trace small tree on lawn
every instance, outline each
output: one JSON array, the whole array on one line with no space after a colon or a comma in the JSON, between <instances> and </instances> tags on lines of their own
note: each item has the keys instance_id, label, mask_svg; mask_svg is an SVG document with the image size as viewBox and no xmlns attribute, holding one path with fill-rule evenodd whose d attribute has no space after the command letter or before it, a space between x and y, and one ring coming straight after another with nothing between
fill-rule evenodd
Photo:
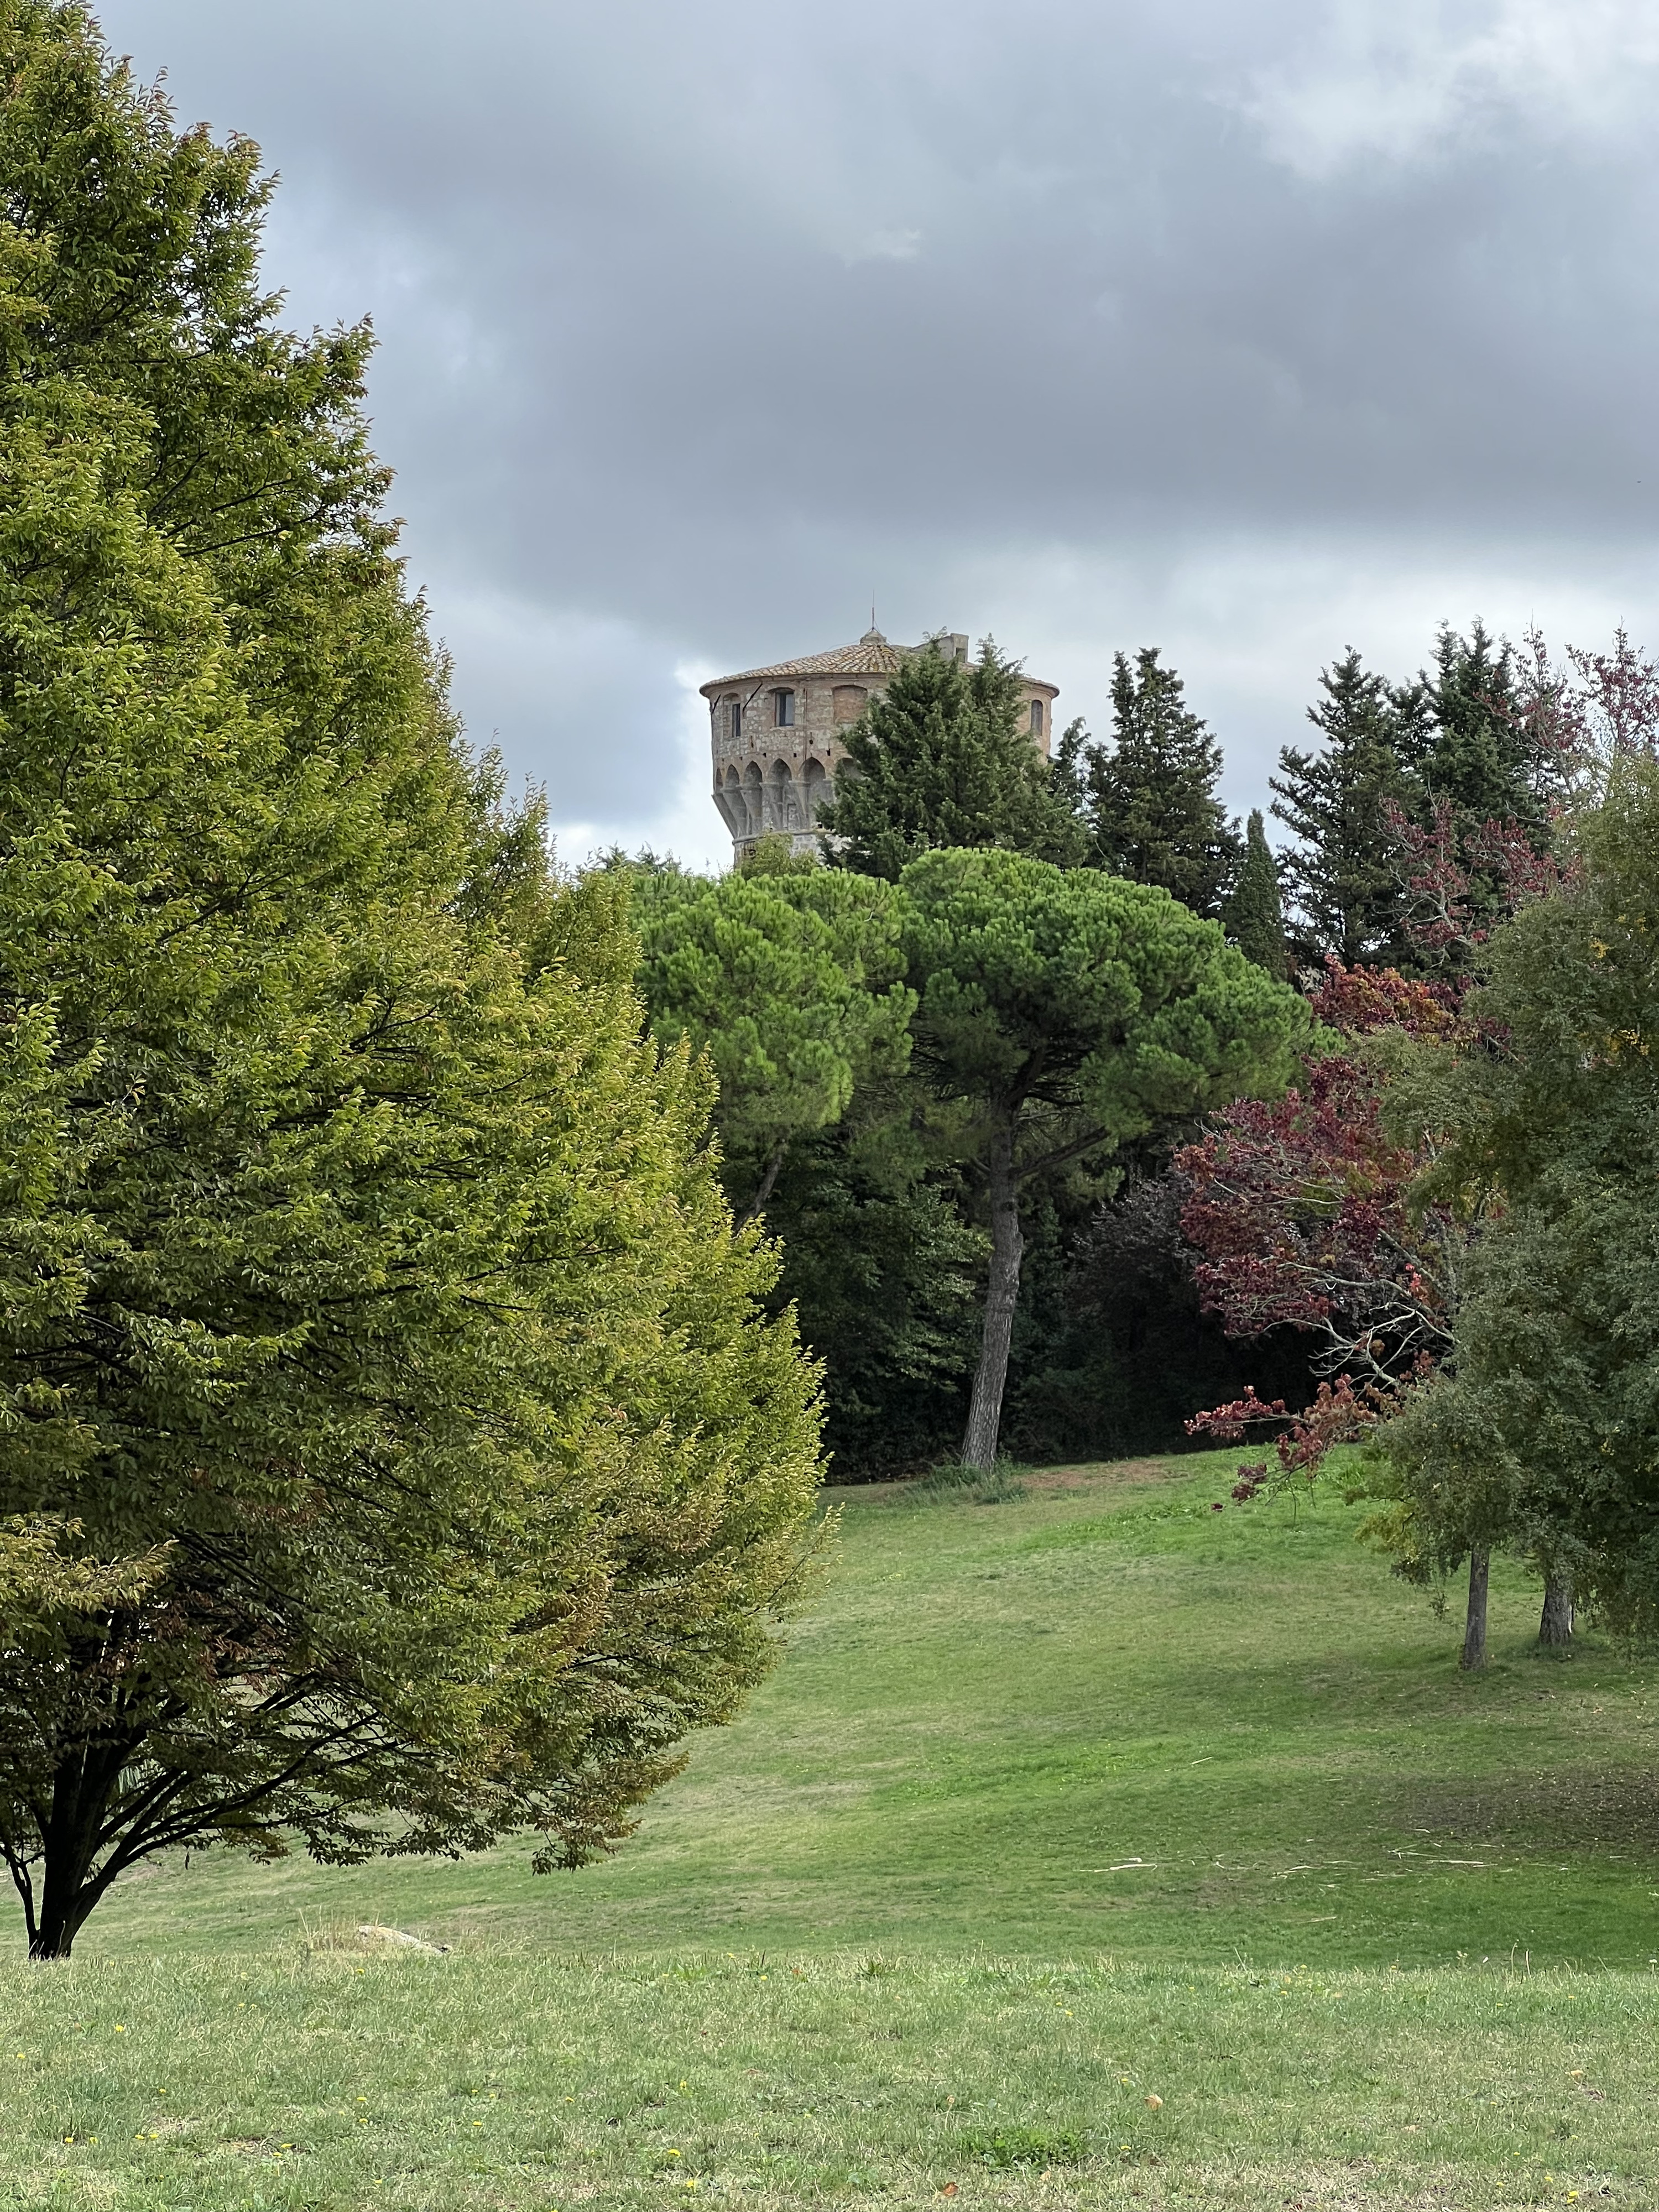
<instances>
[{"instance_id":1,"label":"small tree on lawn","mask_svg":"<svg viewBox=\"0 0 1659 2212\"><path fill-rule=\"evenodd\" d=\"M1104 1168L1120 1144L1244 1091L1273 1091L1287 1079L1307 1022L1304 1005L1163 890L994 852L927 854L904 871L904 948L920 1001L914 1029L915 1059L943 1094L972 1105L991 1230L992 1260L981 1352L963 1456L975 1469L994 1465L1023 1251L1019 1192L1033 1179L1078 1161Z\"/></svg>"},{"instance_id":2,"label":"small tree on lawn","mask_svg":"<svg viewBox=\"0 0 1659 2212\"><path fill-rule=\"evenodd\" d=\"M1506 1541L1550 1562L1567 1586L1624 1632L1659 1635L1659 1516L1651 1478L1659 1442L1653 1377L1659 1358L1659 1122L1654 1112L1654 1039L1659 1030L1654 945L1659 902L1659 764L1631 748L1611 762L1603 803L1576 828L1567 885L1559 896L1533 903L1491 938L1488 978L1473 1002L1492 1048L1421 1071L1424 1089L1448 1138L1432 1179L1438 1194L1466 1206L1488 1195L1499 1202L1477 1254L1456 1329L1455 1364L1379 1434L1376 1449L1390 1478L1401 1540L1432 1555L1477 1511L1498 1522Z\"/></svg>"},{"instance_id":3,"label":"small tree on lawn","mask_svg":"<svg viewBox=\"0 0 1659 2212\"><path fill-rule=\"evenodd\" d=\"M1332 960L1312 1003L1326 1030L1344 1040L1310 1056L1299 1083L1269 1108L1243 1103L1212 1116L1205 1137L1177 1157L1177 1172L1187 1185L1182 1228L1200 1256L1194 1272L1205 1305L1245 1341L1287 1324L1316 1338L1323 1380L1312 1403L1298 1411L1247 1395L1197 1416L1188 1427L1230 1441L1274 1431L1276 1471L1264 1461L1242 1468L1235 1497L1246 1503L1267 1483L1311 1483L1333 1447L1401 1435L1382 1455L1396 1471L1412 1462L1420 1503L1410 1511L1390 1506L1368 1525L1410 1579L1424 1579L1468 1563L1464 1667L1484 1664L1489 1556L1500 1545L1525 1553L1546 1580L1540 1641L1562 1643L1571 1632L1571 1582L1565 1553L1506 1505L1511 1486L1496 1474L1490 1423L1467 1418L1468 1391L1452 1406L1444 1395L1444 1373L1464 1359L1466 1291L1493 1229L1488 1184L1451 1175L1465 1057L1481 1063L1501 1040L1455 986L1406 980L1392 970L1344 969ZM1425 1385L1433 1382L1435 1472L1427 1473Z\"/></svg>"}]
</instances>

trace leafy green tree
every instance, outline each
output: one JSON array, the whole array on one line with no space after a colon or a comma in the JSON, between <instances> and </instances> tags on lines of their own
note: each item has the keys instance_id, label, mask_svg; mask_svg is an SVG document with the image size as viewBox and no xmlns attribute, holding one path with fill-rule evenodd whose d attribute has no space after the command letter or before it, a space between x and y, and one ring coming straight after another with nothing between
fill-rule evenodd
<instances>
[{"instance_id":1,"label":"leafy green tree","mask_svg":"<svg viewBox=\"0 0 1659 2212\"><path fill-rule=\"evenodd\" d=\"M1309 1018L1303 1003L1163 890L1081 870L1065 871L1006 853L939 851L912 861L903 876L905 954L920 1001L913 1030L915 1058L940 1092L972 1109L990 1224L991 1267L979 1362L963 1457L973 1468L994 1465L1023 1255L1021 1188L1073 1162L1107 1170L1113 1150L1158 1126L1245 1091L1275 1088L1287 1079Z\"/></svg>"},{"instance_id":2,"label":"leafy green tree","mask_svg":"<svg viewBox=\"0 0 1659 2212\"><path fill-rule=\"evenodd\" d=\"M793 1142L841 1122L860 1084L878 1073L902 1069L908 1057L908 1026L915 996L904 981L896 902L888 886L875 879L809 864L804 868L735 872L715 879L659 870L637 878L635 905L642 942L639 981L657 1036L666 1044L683 1037L708 1058L720 1086L716 1116L725 1155L728 1194L742 1221L754 1219L766 1206Z\"/></svg>"},{"instance_id":3,"label":"leafy green tree","mask_svg":"<svg viewBox=\"0 0 1659 2212\"><path fill-rule=\"evenodd\" d=\"M1267 842L1262 815L1258 809L1249 814L1244 858L1222 912L1228 936L1255 963L1279 980L1285 980L1289 965L1280 897L1279 865Z\"/></svg>"},{"instance_id":4,"label":"leafy green tree","mask_svg":"<svg viewBox=\"0 0 1659 2212\"><path fill-rule=\"evenodd\" d=\"M1406 762L1420 750L1421 695L1397 692L1379 675L1365 670L1358 653L1351 648L1319 678L1323 696L1307 713L1321 738L1317 750L1282 748L1272 811L1297 839L1281 862L1304 955L1313 960L1334 954L1346 968L1364 963L1413 964L1405 927L1407 902L1399 841L1390 828L1390 810L1410 815L1419 809L1421 788Z\"/></svg>"},{"instance_id":5,"label":"leafy green tree","mask_svg":"<svg viewBox=\"0 0 1659 2212\"><path fill-rule=\"evenodd\" d=\"M377 1850L462 1851L515 1829L542 1835L541 1864L580 1863L622 1835L688 1729L723 1717L768 1660L767 1612L792 1582L816 1485L814 1384L787 1321L763 1318L774 1258L732 1224L704 1146L711 1086L689 1060L645 1042L622 887L553 879L538 811L502 808L499 772L466 755L397 563L357 403L366 334L290 339L255 285L262 182L253 148L173 133L165 106L109 63L78 8L6 0L0 22L0 1843L37 1956L63 1955L111 1882L148 1855L191 1841L349 1861Z\"/></svg>"},{"instance_id":6,"label":"leafy green tree","mask_svg":"<svg viewBox=\"0 0 1659 2212\"><path fill-rule=\"evenodd\" d=\"M1659 899L1659 772L1651 758L1615 763L1604 804L1576 828L1573 871L1563 892L1528 905L1490 939L1488 977L1469 1003L1482 1049L1412 1055L1395 1086L1417 1124L1437 1136L1428 1194L1488 1216L1469 1265L1451 1364L1376 1440L1394 1506L1378 1524L1410 1568L1430 1572L1474 1543L1504 1547L1531 1560L1555 1589L1556 1637L1569 1589L1619 1626L1648 1636L1659 1631L1659 1515L1650 1478L1659 1429L1653 1394L1659 1287L1659 1126L1654 1116L1651 1041L1659 1024L1652 943Z\"/></svg>"},{"instance_id":7,"label":"leafy green tree","mask_svg":"<svg viewBox=\"0 0 1659 2212\"><path fill-rule=\"evenodd\" d=\"M1114 734L1110 749L1082 744L1075 726L1068 733L1061 757L1082 796L1092 832L1089 860L1111 875L1164 889L1197 914L1215 917L1238 862L1238 839L1217 792L1223 765L1219 744L1205 722L1186 704L1182 678L1161 663L1158 647L1139 650L1132 665L1126 654L1115 654L1112 690Z\"/></svg>"},{"instance_id":8,"label":"leafy green tree","mask_svg":"<svg viewBox=\"0 0 1659 2212\"><path fill-rule=\"evenodd\" d=\"M965 668L932 646L906 659L884 692L844 734L848 758L837 775L833 799L818 815L827 857L838 866L895 880L915 855L939 848L1000 847L1064 865L1082 859L1085 834L1021 723L1022 695L1017 665L1004 659L988 639L975 662Z\"/></svg>"}]
</instances>

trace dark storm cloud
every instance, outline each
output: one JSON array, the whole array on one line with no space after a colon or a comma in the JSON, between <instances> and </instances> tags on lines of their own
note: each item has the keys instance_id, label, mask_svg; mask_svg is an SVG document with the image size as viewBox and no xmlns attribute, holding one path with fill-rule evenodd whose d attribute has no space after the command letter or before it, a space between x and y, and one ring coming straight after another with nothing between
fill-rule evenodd
<instances>
[{"instance_id":1,"label":"dark storm cloud","mask_svg":"<svg viewBox=\"0 0 1659 2212\"><path fill-rule=\"evenodd\" d=\"M181 117L252 131L284 175L270 261L302 319L373 309L384 345L373 387L379 430L473 726L550 779L558 817L639 833L673 817L696 724L685 675L825 645L859 629L872 590L890 631L993 624L1087 704L1106 648L1155 631L1179 647L1195 693L1247 756L1291 732L1318 662L1347 641L1391 642L1442 613L1640 618L1654 551L1655 98L1659 50L1646 9L1615 0L1167 5L740 4L477 5L465 12L376 0L262 9L206 0L115 0L105 25L144 74L166 64Z\"/></svg>"}]
</instances>

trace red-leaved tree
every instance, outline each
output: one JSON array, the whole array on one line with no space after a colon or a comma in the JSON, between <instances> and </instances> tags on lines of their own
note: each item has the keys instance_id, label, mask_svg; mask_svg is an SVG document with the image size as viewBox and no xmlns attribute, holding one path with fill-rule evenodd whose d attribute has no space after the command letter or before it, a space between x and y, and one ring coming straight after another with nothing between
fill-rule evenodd
<instances>
[{"instance_id":1,"label":"red-leaved tree","mask_svg":"<svg viewBox=\"0 0 1659 2212\"><path fill-rule=\"evenodd\" d=\"M1194 1274L1205 1309L1219 1316L1229 1335L1249 1340L1287 1324L1323 1340L1316 1364L1327 1376L1312 1406L1296 1413L1254 1394L1197 1415L1188 1431L1232 1441L1264 1428L1277 1431L1279 1472L1285 1479L1310 1480L1333 1443L1349 1440L1385 1414L1399 1390L1430 1369L1449 1346L1466 1231L1447 1208L1413 1212L1407 1194L1425 1163L1423 1152L1391 1134L1383 1123L1382 1073L1361 1041L1380 1029L1443 1039L1458 1025L1452 987L1406 979L1392 969L1345 969L1333 957L1310 1000L1321 1023L1348 1039L1347 1047L1309 1060L1302 1083L1273 1104L1242 1100L1212 1116L1203 1138L1177 1156L1176 1169L1186 1185L1182 1231L1199 1255ZM1249 1496L1268 1479L1267 1465L1240 1469L1240 1495Z\"/></svg>"}]
</instances>

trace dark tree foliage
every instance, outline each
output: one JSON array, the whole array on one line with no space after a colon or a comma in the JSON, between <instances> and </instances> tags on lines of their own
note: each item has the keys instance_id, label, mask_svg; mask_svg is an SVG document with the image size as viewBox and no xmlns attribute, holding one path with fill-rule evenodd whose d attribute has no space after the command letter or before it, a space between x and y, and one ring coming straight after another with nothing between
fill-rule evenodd
<instances>
[{"instance_id":1,"label":"dark tree foliage","mask_svg":"<svg viewBox=\"0 0 1659 2212\"><path fill-rule=\"evenodd\" d=\"M1444 802L1471 824L1513 821L1535 836L1543 832L1545 815L1540 791L1540 765L1528 720L1521 709L1516 653L1507 641L1494 640L1478 617L1466 638L1447 625L1437 635L1434 668L1419 678L1418 689L1427 720L1412 764L1428 804Z\"/></svg>"},{"instance_id":2,"label":"dark tree foliage","mask_svg":"<svg viewBox=\"0 0 1659 2212\"><path fill-rule=\"evenodd\" d=\"M1283 860L1298 956L1452 975L1467 969L1495 920L1515 905L1516 883L1528 884L1550 844L1549 802L1562 774L1559 704L1540 692L1540 672L1476 619L1467 636L1446 626L1437 635L1433 667L1401 687L1367 670L1352 649L1321 675L1322 697L1308 714L1324 742L1316 750L1283 749L1273 811L1297 840Z\"/></svg>"},{"instance_id":3,"label":"dark tree foliage","mask_svg":"<svg viewBox=\"0 0 1659 2212\"><path fill-rule=\"evenodd\" d=\"M1249 814L1244 855L1234 885L1224 906L1222 918L1228 936L1254 963L1280 981L1286 977L1289 962L1280 895L1279 865L1267 842L1262 815L1258 809Z\"/></svg>"},{"instance_id":4,"label":"dark tree foliage","mask_svg":"<svg viewBox=\"0 0 1659 2212\"><path fill-rule=\"evenodd\" d=\"M714 879L649 863L612 862L629 876L641 952L636 979L659 1042L687 1038L716 1076L722 1177L740 1219L761 1215L782 1263L771 1307L780 1316L793 1306L806 1346L823 1362L827 1435L837 1480L866 1479L924 1462L952 1430L976 1353L975 1290L984 1238L961 1217L947 1115L906 1071L913 995L899 979L897 895L882 880L825 868L779 839L763 841L739 869Z\"/></svg>"},{"instance_id":5,"label":"dark tree foliage","mask_svg":"<svg viewBox=\"0 0 1659 2212\"><path fill-rule=\"evenodd\" d=\"M937 1457L959 1438L977 1355L986 1239L963 1215L959 1174L939 1154L951 1149L934 1104L915 1082L892 1082L861 1093L839 1126L793 1148L767 1206L767 1226L780 1241L783 1267L775 1299L794 1304L803 1341L823 1364L830 1480L857 1481L913 1470Z\"/></svg>"},{"instance_id":6,"label":"dark tree foliage","mask_svg":"<svg viewBox=\"0 0 1659 2212\"><path fill-rule=\"evenodd\" d=\"M1228 1337L1219 1316L1202 1310L1180 1218L1185 1186L1167 1171L1133 1183L1118 1200L1095 1212L1071 1242L1062 1279L1045 1304L1044 1325L1020 1341L1008 1425L1009 1444L1018 1454L1037 1459L1109 1456L1182 1449L1190 1443L1185 1425L1201 1408L1254 1388L1267 1397L1302 1404L1314 1390L1306 1345L1291 1329L1274 1330L1244 1346Z\"/></svg>"},{"instance_id":7,"label":"dark tree foliage","mask_svg":"<svg viewBox=\"0 0 1659 2212\"><path fill-rule=\"evenodd\" d=\"M1425 722L1414 763L1415 799L1385 826L1396 846L1406 895L1406 922L1421 967L1450 975L1468 971L1491 929L1514 908L1550 852L1552 836L1547 801L1560 764L1547 718L1534 712L1524 665L1508 641L1493 640L1478 619L1467 639L1447 627L1438 635L1434 670L1421 676L1414 690Z\"/></svg>"},{"instance_id":8,"label":"dark tree foliage","mask_svg":"<svg viewBox=\"0 0 1659 2212\"><path fill-rule=\"evenodd\" d=\"M1395 690L1351 649L1320 677L1322 696L1307 713L1321 738L1317 749L1283 748L1272 811L1297 841L1282 857L1283 877L1291 896L1297 951L1310 963L1332 955L1346 967L1376 961L1395 966L1413 957L1406 933L1406 890L1398 842L1390 830L1390 809L1410 814L1421 793L1407 763L1419 750L1425 710L1421 692Z\"/></svg>"},{"instance_id":9,"label":"dark tree foliage","mask_svg":"<svg viewBox=\"0 0 1659 2212\"><path fill-rule=\"evenodd\" d=\"M1216 917L1239 860L1239 841L1217 793L1223 764L1219 744L1205 722L1187 706L1181 676L1161 664L1158 647L1139 650L1133 664L1121 652L1115 655L1113 684L1113 735L1110 748L1089 744L1078 725L1066 733L1060 757L1060 775L1090 822L1090 863L1109 874L1165 889L1196 914Z\"/></svg>"},{"instance_id":10,"label":"dark tree foliage","mask_svg":"<svg viewBox=\"0 0 1659 2212\"><path fill-rule=\"evenodd\" d=\"M976 660L965 668L932 645L908 659L845 737L848 758L836 776L834 796L819 817L826 858L836 866L895 881L909 860L932 849L995 847L1069 866L1083 859L1085 833L1022 722L1018 670L987 640Z\"/></svg>"}]
</instances>

